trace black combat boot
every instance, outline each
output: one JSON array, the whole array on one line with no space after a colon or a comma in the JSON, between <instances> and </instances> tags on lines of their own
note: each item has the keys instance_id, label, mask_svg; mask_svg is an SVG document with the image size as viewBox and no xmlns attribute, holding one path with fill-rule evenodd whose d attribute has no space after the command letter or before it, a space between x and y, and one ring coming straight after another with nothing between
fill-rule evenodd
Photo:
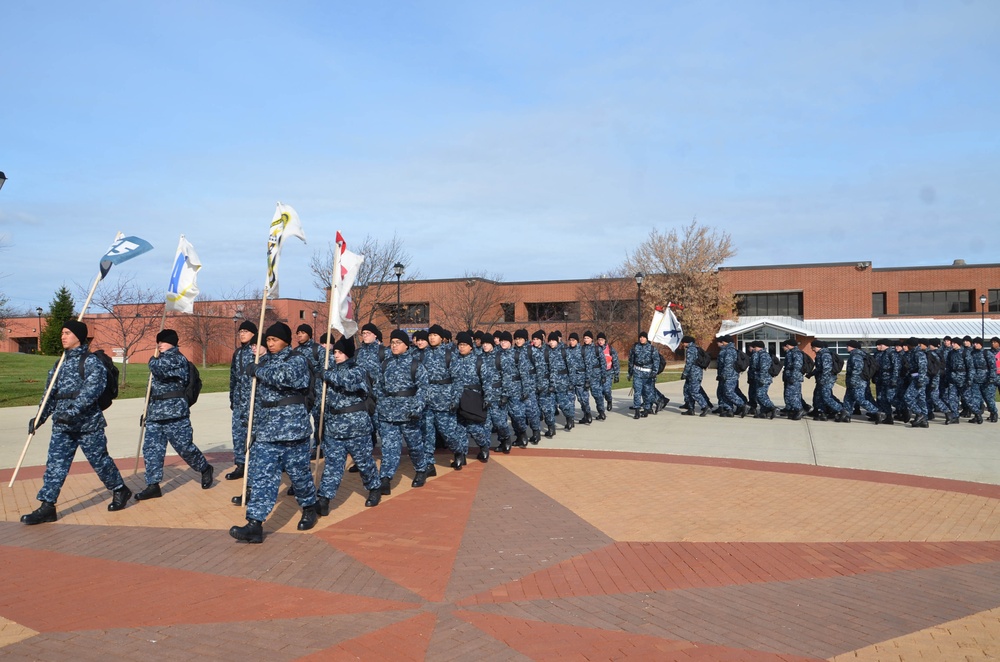
<instances>
[{"instance_id":1,"label":"black combat boot","mask_svg":"<svg viewBox=\"0 0 1000 662\"><path fill-rule=\"evenodd\" d=\"M464 465L467 464L466 455L465 453L455 452L454 454L454 458L451 464L452 467L457 470L461 470Z\"/></svg>"},{"instance_id":2,"label":"black combat boot","mask_svg":"<svg viewBox=\"0 0 1000 662\"><path fill-rule=\"evenodd\" d=\"M390 478L384 476L381 480L379 489L382 495L386 495L386 496L391 494Z\"/></svg>"},{"instance_id":3,"label":"black combat boot","mask_svg":"<svg viewBox=\"0 0 1000 662\"><path fill-rule=\"evenodd\" d=\"M245 475L245 464L237 464L232 471L225 474L224 478L229 481L234 480L242 479Z\"/></svg>"},{"instance_id":4,"label":"black combat boot","mask_svg":"<svg viewBox=\"0 0 1000 662\"><path fill-rule=\"evenodd\" d=\"M520 448L526 448L528 444L525 431L517 432L513 445Z\"/></svg>"},{"instance_id":5,"label":"black combat boot","mask_svg":"<svg viewBox=\"0 0 1000 662\"><path fill-rule=\"evenodd\" d=\"M566 416L566 421L564 427L564 431L571 431L575 426L575 422L574 417Z\"/></svg>"},{"instance_id":6,"label":"black combat boot","mask_svg":"<svg viewBox=\"0 0 1000 662\"><path fill-rule=\"evenodd\" d=\"M148 485L142 490L133 497L138 501L160 498L162 495L161 489L159 483L155 483Z\"/></svg>"},{"instance_id":7,"label":"black combat boot","mask_svg":"<svg viewBox=\"0 0 1000 662\"><path fill-rule=\"evenodd\" d=\"M242 495L238 495L231 498L231 503L237 506L243 506ZM247 491L246 495L247 499L247 502L249 502L251 493L251 487L247 485Z\"/></svg>"},{"instance_id":8,"label":"black combat boot","mask_svg":"<svg viewBox=\"0 0 1000 662\"><path fill-rule=\"evenodd\" d=\"M23 515L19 520L24 524L29 525L33 525L50 522L55 522L57 518L55 504L43 501L37 509L28 514Z\"/></svg>"},{"instance_id":9,"label":"black combat boot","mask_svg":"<svg viewBox=\"0 0 1000 662\"><path fill-rule=\"evenodd\" d=\"M127 486L123 485L123 486L112 492L112 501L108 506L108 511L118 511L124 509L126 506L133 493ZM159 488L157 484L157 491Z\"/></svg>"},{"instance_id":10,"label":"black combat boot","mask_svg":"<svg viewBox=\"0 0 1000 662\"><path fill-rule=\"evenodd\" d=\"M434 464L428 464L425 473L427 477L437 476L436 465Z\"/></svg>"},{"instance_id":11,"label":"black combat boot","mask_svg":"<svg viewBox=\"0 0 1000 662\"><path fill-rule=\"evenodd\" d=\"M322 496L317 496L317 501L315 507L317 515L322 516L328 516L330 511L330 499L326 497Z\"/></svg>"},{"instance_id":12,"label":"black combat boot","mask_svg":"<svg viewBox=\"0 0 1000 662\"><path fill-rule=\"evenodd\" d=\"M480 462L487 463L489 459L490 451L489 447L481 447L478 454L477 453L477 458Z\"/></svg>"},{"instance_id":13,"label":"black combat boot","mask_svg":"<svg viewBox=\"0 0 1000 662\"><path fill-rule=\"evenodd\" d=\"M208 465L205 470L201 472L201 485L202 489L208 489L212 486L214 475L214 468L212 465Z\"/></svg>"},{"instance_id":14,"label":"black combat boot","mask_svg":"<svg viewBox=\"0 0 1000 662\"><path fill-rule=\"evenodd\" d=\"M998 413L995 412L990 414L989 419L988 419L990 423L997 423L998 421Z\"/></svg>"},{"instance_id":15,"label":"black combat boot","mask_svg":"<svg viewBox=\"0 0 1000 662\"><path fill-rule=\"evenodd\" d=\"M547 438L552 439L556 434L556 429L554 424L546 424L546 431L544 435Z\"/></svg>"},{"instance_id":16,"label":"black combat boot","mask_svg":"<svg viewBox=\"0 0 1000 662\"><path fill-rule=\"evenodd\" d=\"M410 486L414 488L419 488L424 486L426 482L426 471L417 471L413 480Z\"/></svg>"},{"instance_id":17,"label":"black combat boot","mask_svg":"<svg viewBox=\"0 0 1000 662\"><path fill-rule=\"evenodd\" d=\"M641 409L636 407L633 418L637 420L641 418Z\"/></svg>"},{"instance_id":18,"label":"black combat boot","mask_svg":"<svg viewBox=\"0 0 1000 662\"><path fill-rule=\"evenodd\" d=\"M802 419L804 412L802 409L798 409L789 413L788 419L792 421L798 421Z\"/></svg>"},{"instance_id":19,"label":"black combat boot","mask_svg":"<svg viewBox=\"0 0 1000 662\"><path fill-rule=\"evenodd\" d=\"M540 442L541 436L540 430L536 429L532 429L532 434L529 440L530 443L536 445Z\"/></svg>"},{"instance_id":20,"label":"black combat boot","mask_svg":"<svg viewBox=\"0 0 1000 662\"><path fill-rule=\"evenodd\" d=\"M685 409L685 411L683 411L681 415L686 416L695 416L696 414L695 409L694 407L690 407Z\"/></svg>"},{"instance_id":21,"label":"black combat boot","mask_svg":"<svg viewBox=\"0 0 1000 662\"><path fill-rule=\"evenodd\" d=\"M509 454L511 449L511 441L509 437L499 438L498 449L496 449L505 454Z\"/></svg>"},{"instance_id":22,"label":"black combat boot","mask_svg":"<svg viewBox=\"0 0 1000 662\"><path fill-rule=\"evenodd\" d=\"M246 525L241 527L233 526L229 532L231 536L238 541L244 541L253 544L259 544L263 542L263 537L262 522L258 520L248 519Z\"/></svg>"},{"instance_id":23,"label":"black combat boot","mask_svg":"<svg viewBox=\"0 0 1000 662\"><path fill-rule=\"evenodd\" d=\"M372 507L377 506L380 502L382 494L381 493L380 488L375 488L369 491L369 495L365 503L365 507Z\"/></svg>"},{"instance_id":24,"label":"black combat boot","mask_svg":"<svg viewBox=\"0 0 1000 662\"><path fill-rule=\"evenodd\" d=\"M606 413L603 411L599 411L596 417L596 420L602 421L606 420Z\"/></svg>"},{"instance_id":25,"label":"black combat boot","mask_svg":"<svg viewBox=\"0 0 1000 662\"><path fill-rule=\"evenodd\" d=\"M304 506L302 510L302 515L297 525L298 530L303 531L312 529L317 524L318 517L315 505Z\"/></svg>"}]
</instances>

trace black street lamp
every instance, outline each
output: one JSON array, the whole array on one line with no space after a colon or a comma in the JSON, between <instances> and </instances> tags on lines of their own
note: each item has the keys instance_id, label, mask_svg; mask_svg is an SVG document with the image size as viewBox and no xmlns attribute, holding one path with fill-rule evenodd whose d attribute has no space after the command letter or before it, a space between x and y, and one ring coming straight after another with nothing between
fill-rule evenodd
<instances>
[{"instance_id":1,"label":"black street lamp","mask_svg":"<svg viewBox=\"0 0 1000 662\"><path fill-rule=\"evenodd\" d=\"M42 332L41 321L41 317L43 310L41 307L36 307L36 313L38 321L38 335L36 353L41 354L41 338ZM0 172L0 186L2 186L3 180L3 174L4 173Z\"/></svg>"},{"instance_id":2,"label":"black street lamp","mask_svg":"<svg viewBox=\"0 0 1000 662\"><path fill-rule=\"evenodd\" d=\"M637 337L642 332L641 325L641 286L645 277L644 273L640 271L641 272L636 273L634 278L637 285Z\"/></svg>"},{"instance_id":3,"label":"black street lamp","mask_svg":"<svg viewBox=\"0 0 1000 662\"><path fill-rule=\"evenodd\" d=\"M399 330L400 326L401 309L400 302L400 280L405 270L405 266L402 263L398 262L392 266L397 280L397 298L395 314L396 320L396 328Z\"/></svg>"},{"instance_id":4,"label":"black street lamp","mask_svg":"<svg viewBox=\"0 0 1000 662\"><path fill-rule=\"evenodd\" d=\"M234 325L234 345L239 345L239 321L241 318L241 314L238 312L234 312L232 318Z\"/></svg>"},{"instance_id":5,"label":"black street lamp","mask_svg":"<svg viewBox=\"0 0 1000 662\"><path fill-rule=\"evenodd\" d=\"M981 305L981 337L985 337L985 308L987 301L987 297L984 293L979 297L979 301Z\"/></svg>"}]
</instances>

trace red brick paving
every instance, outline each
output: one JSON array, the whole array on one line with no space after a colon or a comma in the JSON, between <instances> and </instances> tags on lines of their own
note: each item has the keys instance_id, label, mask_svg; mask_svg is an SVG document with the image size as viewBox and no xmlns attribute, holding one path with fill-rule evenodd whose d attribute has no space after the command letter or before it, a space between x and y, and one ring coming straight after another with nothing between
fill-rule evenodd
<instances>
[{"instance_id":1,"label":"red brick paving","mask_svg":"<svg viewBox=\"0 0 1000 662\"><path fill-rule=\"evenodd\" d=\"M74 497L55 523L26 528L15 520L37 487L41 470L29 467L14 491L1 494L0 549L0 617L40 633L0 647L1 659L288 660L298 659L567 660L814 660L855 653L894 660L986 658L1000 636L986 616L978 628L949 627L1000 607L1000 541L991 539L1000 518L1000 486L773 463L534 449L455 472L445 468L422 489L398 489L376 509L359 509L356 485L347 484L336 514L311 533L294 533L295 505L283 496L263 546L236 545L217 522L237 523L239 511L228 504L229 490L200 491L182 472L167 498L107 514L105 492L83 462L67 484ZM810 481L844 480L847 491L867 483L899 486L891 508L866 511L875 520L859 529L856 517L838 518L822 530L844 532L842 539L794 539L796 527L781 528L780 521L804 517L804 499L783 502L767 524L782 542L664 537L672 518L660 506L670 481L620 486L637 496L614 501L644 542L614 538L594 522L594 499L569 498L590 493L608 477L609 460L670 467L672 477L686 471L684 484L710 511L718 474L697 467L722 467L742 474L757 496L755 516L761 518L760 497L784 475L800 475L803 495L811 494ZM973 495L946 504L972 526L946 526L941 494ZM540 488L530 481L570 466L577 475ZM725 521L739 521L741 504L728 500ZM886 539L886 531L912 531L912 538ZM933 529L921 526L922 519L944 522Z\"/></svg>"}]
</instances>

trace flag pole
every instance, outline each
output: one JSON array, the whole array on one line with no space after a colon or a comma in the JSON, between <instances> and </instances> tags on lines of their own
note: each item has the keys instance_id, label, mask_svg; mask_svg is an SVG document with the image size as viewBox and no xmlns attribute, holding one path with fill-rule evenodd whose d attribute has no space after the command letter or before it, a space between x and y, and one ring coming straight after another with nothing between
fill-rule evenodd
<instances>
[{"instance_id":1,"label":"flag pole","mask_svg":"<svg viewBox=\"0 0 1000 662\"><path fill-rule=\"evenodd\" d=\"M245 448L244 474L239 505L247 506L247 494L249 474L249 458L253 435L253 426L255 406L255 397L257 386L257 379L255 374L251 381L251 387ZM263 340L264 325L266 310L266 302L268 298L270 279L266 276L261 305L258 328L257 346L254 352L254 362L255 366L259 365L261 341Z\"/></svg>"},{"instance_id":2,"label":"flag pole","mask_svg":"<svg viewBox=\"0 0 1000 662\"><path fill-rule=\"evenodd\" d=\"M327 340L325 351L323 374L329 369L330 359L330 351L329 346L331 342L333 316L338 299L336 286L339 279L341 244L338 242L334 255L333 267L331 277L330 300L328 311L327 328L326 332ZM326 395L328 386L323 377L321 391L320 414L317 435L317 459L314 471L314 482L318 482L320 470L320 448L322 444L325 416ZM324 466L325 464L325 453L324 455Z\"/></svg>"},{"instance_id":3,"label":"flag pole","mask_svg":"<svg viewBox=\"0 0 1000 662\"><path fill-rule=\"evenodd\" d=\"M143 409L140 415L139 424L140 430L136 456L132 476L134 476L138 473L139 461L142 449L146 427L146 416L151 395L152 373L150 372L148 378ZM167 312L165 303L158 334L164 330ZM159 356L159 352L158 343L155 343L153 357L155 358Z\"/></svg>"},{"instance_id":4,"label":"flag pole","mask_svg":"<svg viewBox=\"0 0 1000 662\"><path fill-rule=\"evenodd\" d=\"M35 416L34 421L34 426L37 427L57 380L60 371L65 359L65 349L58 361ZM29 433L13 472L8 487L12 487L15 481L34 435L34 432ZM104 277L99 268L99 272L93 283L89 293L85 301L76 320L81 322L93 297L99 283Z\"/></svg>"}]
</instances>

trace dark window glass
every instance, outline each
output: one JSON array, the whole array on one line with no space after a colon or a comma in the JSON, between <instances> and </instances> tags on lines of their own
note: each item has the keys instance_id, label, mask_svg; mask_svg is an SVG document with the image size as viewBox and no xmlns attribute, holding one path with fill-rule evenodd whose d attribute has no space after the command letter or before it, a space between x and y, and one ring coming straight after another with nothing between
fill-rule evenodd
<instances>
[{"instance_id":1,"label":"dark window glass","mask_svg":"<svg viewBox=\"0 0 1000 662\"><path fill-rule=\"evenodd\" d=\"M579 306L574 302L544 302L542 303L526 303L525 305L528 315L528 321L537 322L554 322L575 321L579 321Z\"/></svg>"},{"instance_id":2,"label":"dark window glass","mask_svg":"<svg viewBox=\"0 0 1000 662\"><path fill-rule=\"evenodd\" d=\"M988 293L988 306L987 308L988 312L1000 312L1000 289L991 289Z\"/></svg>"},{"instance_id":3,"label":"dark window glass","mask_svg":"<svg viewBox=\"0 0 1000 662\"><path fill-rule=\"evenodd\" d=\"M936 315L954 313L965 313L972 312L972 292L968 290L954 291L899 292L899 315Z\"/></svg>"},{"instance_id":4,"label":"dark window glass","mask_svg":"<svg viewBox=\"0 0 1000 662\"><path fill-rule=\"evenodd\" d=\"M503 321L506 323L511 323L515 321L515 303L500 303L503 313Z\"/></svg>"},{"instance_id":5,"label":"dark window glass","mask_svg":"<svg viewBox=\"0 0 1000 662\"><path fill-rule=\"evenodd\" d=\"M743 294L738 296L737 306L739 314L743 316L787 316L801 319L803 315L802 292L792 293L765 293Z\"/></svg>"}]
</instances>

